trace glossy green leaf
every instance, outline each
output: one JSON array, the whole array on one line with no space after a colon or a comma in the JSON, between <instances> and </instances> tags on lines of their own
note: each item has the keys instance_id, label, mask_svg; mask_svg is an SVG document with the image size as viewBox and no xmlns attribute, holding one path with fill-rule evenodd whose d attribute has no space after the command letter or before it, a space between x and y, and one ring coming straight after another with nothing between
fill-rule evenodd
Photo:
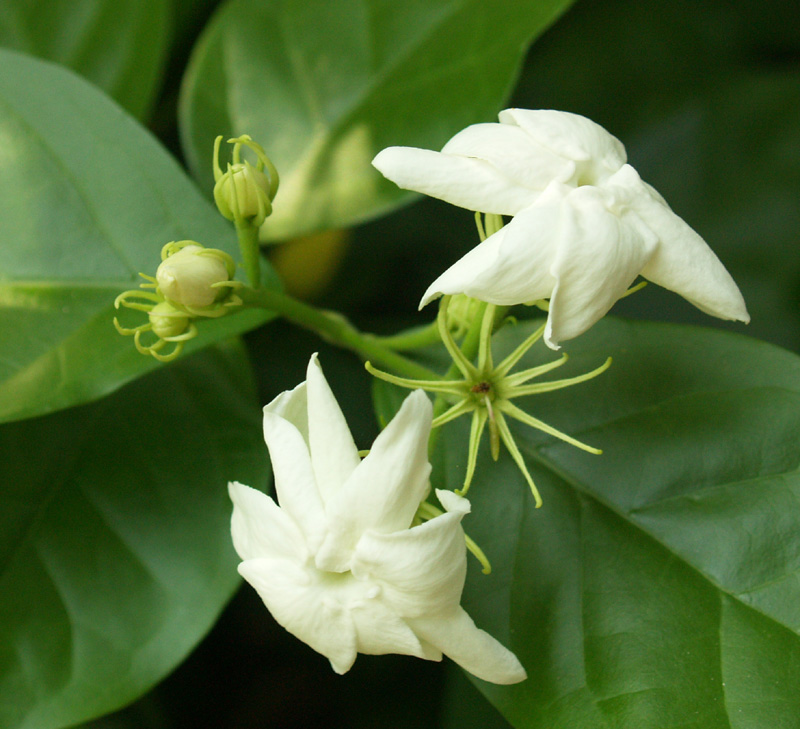
<instances>
[{"instance_id":1,"label":"glossy green leaf","mask_svg":"<svg viewBox=\"0 0 800 729\"><path fill-rule=\"evenodd\" d=\"M97 398L159 365L153 358L138 354L130 337L119 336L112 325L115 297L124 290L138 287L138 272L155 273L162 245L172 240L193 239L211 247L220 247L238 256L232 227L208 204L170 156L131 117L86 82L66 70L12 52L0 51L0 240L0 340L4 345L0 364L0 421L34 416ZM265 313L253 311L199 323L200 336L188 343L187 352L255 326L266 318ZM122 321L128 326L142 322L133 316Z\"/></svg>"},{"instance_id":2,"label":"glossy green leaf","mask_svg":"<svg viewBox=\"0 0 800 729\"><path fill-rule=\"evenodd\" d=\"M210 627L238 583L235 555L230 540L227 480L238 480L262 488L266 485L268 460L261 433L259 409L247 360L240 346L208 350L139 380L104 400L83 407L0 427L0 725L5 729L57 729L111 711L148 690L181 660Z\"/></svg>"},{"instance_id":3,"label":"glossy green leaf","mask_svg":"<svg viewBox=\"0 0 800 729\"><path fill-rule=\"evenodd\" d=\"M165 62L169 35L169 0L5 0L0 6L0 46L20 51L64 65L96 84L136 117L145 119L158 91Z\"/></svg>"},{"instance_id":4,"label":"glossy green leaf","mask_svg":"<svg viewBox=\"0 0 800 729\"><path fill-rule=\"evenodd\" d=\"M406 144L436 148L466 124L492 119L509 93L527 44L569 5L569 0L498 0L490 4L476 0L410 0L401 4L384 0L328 2L324 0L232 0L221 7L198 44L184 82L180 115L183 146L193 174L207 187L210 177L203 155L219 129L234 134L248 133L263 144L282 177L274 214L262 231L270 239L284 238L316 230L346 226L396 207L410 196L383 179L369 164L376 153L385 146Z\"/></svg>"},{"instance_id":5,"label":"glossy green leaf","mask_svg":"<svg viewBox=\"0 0 800 729\"><path fill-rule=\"evenodd\" d=\"M749 338L707 329L606 320L566 346L571 361L546 379L587 372L612 354L615 363L604 375L575 387L528 398L522 405L536 417L604 451L596 457L523 426L513 429L545 503L537 510L521 475L504 451L495 465L484 442L470 496L473 510L464 527L490 557L495 571L486 578L473 566L463 601L471 616L515 651L529 672L528 680L514 687L478 686L515 727L559 729L763 729L795 726L800 712L800 470L800 358ZM450 489L460 487L466 457L467 421L444 427L433 477ZM531 328L526 324L500 332L497 352L506 352ZM550 361L555 355L538 344L519 367Z\"/></svg>"}]
</instances>

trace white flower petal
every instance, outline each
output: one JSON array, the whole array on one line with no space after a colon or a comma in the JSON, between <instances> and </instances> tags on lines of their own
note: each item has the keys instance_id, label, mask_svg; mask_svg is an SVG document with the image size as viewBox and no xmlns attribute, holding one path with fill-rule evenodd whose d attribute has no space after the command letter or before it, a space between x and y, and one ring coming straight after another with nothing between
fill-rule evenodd
<instances>
[{"instance_id":1,"label":"white flower petal","mask_svg":"<svg viewBox=\"0 0 800 729\"><path fill-rule=\"evenodd\" d=\"M536 199L537 192L521 186L488 163L482 160L408 147L390 147L381 151L374 159L372 163L385 177L404 189L417 191L467 209L490 213L513 215Z\"/></svg>"},{"instance_id":2,"label":"white flower petal","mask_svg":"<svg viewBox=\"0 0 800 729\"><path fill-rule=\"evenodd\" d=\"M550 264L555 255L559 239L560 214L559 207L550 202L552 185L535 204L525 209L506 225L470 251L448 269L431 284L423 296L420 308L440 295L462 293L477 299L499 305L511 305L549 297L555 284L550 272Z\"/></svg>"},{"instance_id":3,"label":"white flower petal","mask_svg":"<svg viewBox=\"0 0 800 729\"><path fill-rule=\"evenodd\" d=\"M630 188L635 185L636 194L631 194L629 207L657 236L659 244L655 253L641 272L645 278L684 297L702 311L719 318L749 322L750 318L741 292L724 266L703 239L665 204L662 198L648 185L640 180L633 168L624 183Z\"/></svg>"},{"instance_id":4,"label":"white flower petal","mask_svg":"<svg viewBox=\"0 0 800 729\"><path fill-rule=\"evenodd\" d=\"M269 449L275 480L275 488L281 508L289 514L302 530L310 550L315 551L324 536L326 528L325 510L316 483L307 444L300 430L290 421L269 411L269 406L265 408L263 420L265 440Z\"/></svg>"},{"instance_id":5,"label":"white flower petal","mask_svg":"<svg viewBox=\"0 0 800 729\"><path fill-rule=\"evenodd\" d=\"M409 655L430 660L441 660L441 653L427 643L421 642L413 631L406 623L392 608L385 606L380 595L373 599L350 605L351 615L356 629L357 639L357 649L359 653L374 655L394 654Z\"/></svg>"},{"instance_id":6,"label":"white flower petal","mask_svg":"<svg viewBox=\"0 0 800 729\"><path fill-rule=\"evenodd\" d=\"M667 206L662 197L627 164L624 145L600 126L583 116L551 110L506 109L499 114L500 124L474 124L455 135L439 153L406 148L390 148L376 157L376 166L402 186L424 192L472 210L514 215L513 221L464 256L437 278L423 295L420 308L441 295L462 294L494 304L508 306L551 298L545 342L556 350L559 341L578 336L604 315L639 274L683 296L703 311L721 318L750 321L743 299L731 277L702 239ZM571 211L563 205L568 195Z\"/></svg>"},{"instance_id":7,"label":"white flower petal","mask_svg":"<svg viewBox=\"0 0 800 729\"><path fill-rule=\"evenodd\" d=\"M432 616L450 613L459 604L466 574L466 547L464 533L460 525L464 512L456 511L438 516L416 527L389 534L366 532L358 542L351 566L353 574L359 578L382 585L387 603L402 617Z\"/></svg>"},{"instance_id":8,"label":"white flower petal","mask_svg":"<svg viewBox=\"0 0 800 729\"><path fill-rule=\"evenodd\" d=\"M361 460L343 414L324 376L315 353L309 363L307 370L308 414L309 442L312 464L318 489L324 503L339 489L359 464Z\"/></svg>"},{"instance_id":9,"label":"white flower petal","mask_svg":"<svg viewBox=\"0 0 800 729\"><path fill-rule=\"evenodd\" d=\"M626 152L621 142L601 126L581 115L561 111L545 110L507 109L499 113L500 123L518 126L540 145L567 159L575 161L590 162L592 167L606 171L606 175L614 172L626 162Z\"/></svg>"},{"instance_id":10,"label":"white flower petal","mask_svg":"<svg viewBox=\"0 0 800 729\"><path fill-rule=\"evenodd\" d=\"M536 143L529 134L517 127L496 123L473 124L454 136L441 150L442 154L478 158L489 163L498 171L518 184L533 191L542 191L554 180L565 182L574 175L576 168L575 163L558 155Z\"/></svg>"},{"instance_id":11,"label":"white flower petal","mask_svg":"<svg viewBox=\"0 0 800 729\"><path fill-rule=\"evenodd\" d=\"M511 684L520 682L528 676L515 655L487 633L477 628L467 613L459 606L451 615L444 617L408 619L408 624L418 635L431 643L464 669L481 679L498 684Z\"/></svg>"},{"instance_id":12,"label":"white flower petal","mask_svg":"<svg viewBox=\"0 0 800 729\"><path fill-rule=\"evenodd\" d=\"M329 659L334 670L341 675L352 667L357 654L357 642L356 631L351 615L334 596L329 595L308 573L301 565L288 560L266 559L256 559L243 562L238 567L240 574L254 587L276 621L292 634Z\"/></svg>"},{"instance_id":13,"label":"white flower petal","mask_svg":"<svg viewBox=\"0 0 800 729\"><path fill-rule=\"evenodd\" d=\"M470 513L471 507L469 500L464 497L459 495L452 491L440 489L436 489L435 493L439 501L446 511L460 514L463 516Z\"/></svg>"},{"instance_id":14,"label":"white flower petal","mask_svg":"<svg viewBox=\"0 0 800 729\"><path fill-rule=\"evenodd\" d=\"M591 186L584 186L571 191L565 197L561 206L561 222L558 246L550 271L556 281L550 301L549 312L544 338L548 346L557 350L559 341L573 338L584 332L607 313L614 304L626 291L655 251L657 238L646 229L629 224L609 208L609 201L601 189Z\"/></svg>"},{"instance_id":15,"label":"white flower petal","mask_svg":"<svg viewBox=\"0 0 800 729\"><path fill-rule=\"evenodd\" d=\"M257 490L236 482L232 482L228 485L230 497L234 505L231 523L231 530L234 547L242 561L262 557L295 559L302 562L308 558L308 552L304 538L299 528L286 511L280 509L270 497Z\"/></svg>"},{"instance_id":16,"label":"white flower petal","mask_svg":"<svg viewBox=\"0 0 800 729\"><path fill-rule=\"evenodd\" d=\"M307 445L309 441L309 435L307 389L306 382L302 382L292 390L282 392L263 408L263 412L279 416L293 425L300 433Z\"/></svg>"},{"instance_id":17,"label":"white flower petal","mask_svg":"<svg viewBox=\"0 0 800 729\"><path fill-rule=\"evenodd\" d=\"M340 572L348 569L352 551L362 534L369 528L385 534L408 527L428 489L428 479L431 468L427 458L427 447L432 417L432 405L423 391L416 391L407 396L400 410L375 441L369 455L362 461L349 479L326 505L329 520L327 537L317 553L317 567Z\"/></svg>"}]
</instances>

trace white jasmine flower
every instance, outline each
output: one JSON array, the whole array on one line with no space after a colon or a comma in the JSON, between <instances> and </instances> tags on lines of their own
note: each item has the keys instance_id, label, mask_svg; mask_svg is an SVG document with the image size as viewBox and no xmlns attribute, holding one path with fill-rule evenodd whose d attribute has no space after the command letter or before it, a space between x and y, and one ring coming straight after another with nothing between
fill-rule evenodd
<instances>
[{"instance_id":1,"label":"white jasmine flower","mask_svg":"<svg viewBox=\"0 0 800 729\"><path fill-rule=\"evenodd\" d=\"M420 307L443 294L464 294L493 304L512 305L550 298L545 340L551 348L586 331L622 297L638 275L678 293L707 314L726 319L750 321L741 293L721 262L697 233L671 211L664 199L627 164L623 145L600 126L580 115L550 110L509 109L499 113L500 123L474 124L455 135L440 152L395 146L379 152L372 164L402 188L421 192L481 213L514 216L510 223L483 241L436 279L424 294Z\"/></svg>"},{"instance_id":2,"label":"white jasmine flower","mask_svg":"<svg viewBox=\"0 0 800 729\"><path fill-rule=\"evenodd\" d=\"M242 559L238 572L255 588L276 620L294 635L328 658L337 674L350 670L358 652L369 654L399 653L439 661L443 653L483 680L504 684L521 681L527 676L515 656L475 624L459 604L466 572L466 545L460 521L469 510L469 502L451 492L436 491L447 512L412 527L417 510L429 490L427 448L432 416L430 401L422 391L413 392L375 442L368 456L361 460L342 413L314 355L308 365L307 380L292 391L284 392L264 409L265 437L272 461L279 507L269 496L236 482L228 486L233 503L232 534L235 548Z\"/></svg>"}]
</instances>

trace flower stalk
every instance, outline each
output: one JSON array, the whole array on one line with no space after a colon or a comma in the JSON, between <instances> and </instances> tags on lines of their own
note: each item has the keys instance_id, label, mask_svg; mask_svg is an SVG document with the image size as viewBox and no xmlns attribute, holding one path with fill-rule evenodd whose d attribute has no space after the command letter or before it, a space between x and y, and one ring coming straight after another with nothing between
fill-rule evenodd
<instances>
[{"instance_id":1,"label":"flower stalk","mask_svg":"<svg viewBox=\"0 0 800 729\"><path fill-rule=\"evenodd\" d=\"M409 377L414 377L429 380L439 380L438 374L400 354L378 337L360 332L343 316L334 312L324 311L278 291L263 288L257 289L245 287L237 292L245 306L265 309L273 312L293 323L318 334L323 340L356 353L365 359L377 362L383 366Z\"/></svg>"}]
</instances>

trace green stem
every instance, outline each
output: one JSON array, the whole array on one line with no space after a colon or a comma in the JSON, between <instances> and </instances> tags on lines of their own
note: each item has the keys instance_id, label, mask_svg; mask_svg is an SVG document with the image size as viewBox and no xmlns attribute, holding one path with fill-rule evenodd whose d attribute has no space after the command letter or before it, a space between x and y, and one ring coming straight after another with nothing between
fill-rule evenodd
<instances>
[{"instance_id":1,"label":"green stem","mask_svg":"<svg viewBox=\"0 0 800 729\"><path fill-rule=\"evenodd\" d=\"M398 351L418 349L441 342L436 321L435 320L429 324L412 328L391 336L370 336L385 347Z\"/></svg>"},{"instance_id":2,"label":"green stem","mask_svg":"<svg viewBox=\"0 0 800 729\"><path fill-rule=\"evenodd\" d=\"M235 227L237 235L244 268L250 285L255 289L259 289L261 284L260 279L260 254L259 231L258 227L253 225L248 220L241 220L237 218L235 221Z\"/></svg>"},{"instance_id":3,"label":"green stem","mask_svg":"<svg viewBox=\"0 0 800 729\"><path fill-rule=\"evenodd\" d=\"M323 311L278 291L243 287L236 292L246 306L272 311L295 324L314 332L326 341L357 353L363 358L405 376L420 379L439 379L438 374L383 345L377 337L359 332L351 323L338 313Z\"/></svg>"},{"instance_id":4,"label":"green stem","mask_svg":"<svg viewBox=\"0 0 800 729\"><path fill-rule=\"evenodd\" d=\"M471 362L479 351L483 317L488 304L481 302L468 331L461 344L460 350L465 359ZM433 407L433 413L434 419L443 414L451 405L442 395L437 395ZM441 379L446 380L456 379L461 373L460 368L454 361ZM432 455L442 429L437 427L431 433L428 446L428 454Z\"/></svg>"}]
</instances>

